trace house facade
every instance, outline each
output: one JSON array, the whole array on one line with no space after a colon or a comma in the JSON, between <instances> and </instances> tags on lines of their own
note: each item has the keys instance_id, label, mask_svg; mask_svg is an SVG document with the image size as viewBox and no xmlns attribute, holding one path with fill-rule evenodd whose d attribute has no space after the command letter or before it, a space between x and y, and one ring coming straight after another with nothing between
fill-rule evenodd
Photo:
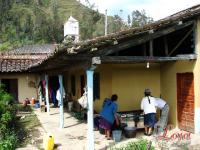
<instances>
[{"instance_id":1,"label":"house facade","mask_svg":"<svg viewBox=\"0 0 200 150\"><path fill-rule=\"evenodd\" d=\"M38 98L37 89L38 83L41 77L41 73L30 73L28 70L29 66L40 62L51 54L55 49L56 45L50 44L47 44L43 45L31 45L18 48L3 52L0 53L0 83L4 84L6 88L7 91L12 94L16 102L18 102L22 103L26 98L31 99L32 97L37 98Z\"/></svg>"},{"instance_id":2,"label":"house facade","mask_svg":"<svg viewBox=\"0 0 200 150\"><path fill-rule=\"evenodd\" d=\"M100 111L104 98L109 97L113 94L118 94L118 101L119 111L128 111L140 109L140 103L143 96L145 88L150 88L154 97L161 97L168 102L170 107L169 118L169 123L173 124L181 129L192 132L200 133L200 125L199 121L200 111L200 77L200 60L199 56L200 52L200 4L182 11L163 19L139 28L135 28L101 37L99 37L89 40L76 43L67 43L60 45L54 53L38 63L31 64L27 70L33 74L54 76L63 75L64 79L65 92L72 93L75 102L84 93L83 88L87 85L86 78L86 70L93 67L94 73L94 85L93 90L94 96L94 109L98 112Z\"/></svg>"}]
</instances>

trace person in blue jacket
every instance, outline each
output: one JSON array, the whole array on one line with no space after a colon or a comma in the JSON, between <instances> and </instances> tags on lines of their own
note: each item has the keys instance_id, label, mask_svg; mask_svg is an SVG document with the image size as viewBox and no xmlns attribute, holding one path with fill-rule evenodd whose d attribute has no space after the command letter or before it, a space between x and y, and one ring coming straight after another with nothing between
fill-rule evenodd
<instances>
[{"instance_id":1,"label":"person in blue jacket","mask_svg":"<svg viewBox=\"0 0 200 150\"><path fill-rule=\"evenodd\" d=\"M119 122L117 114L117 109L118 107L116 102L118 98L119 97L115 94L113 95L112 95L111 99L107 98L104 101L102 109L100 113L101 118L99 122L99 127L104 129L105 130L105 134L108 140L112 139L111 138L111 132L112 126L114 123L115 120L116 122L116 124L119 125Z\"/></svg>"}]
</instances>

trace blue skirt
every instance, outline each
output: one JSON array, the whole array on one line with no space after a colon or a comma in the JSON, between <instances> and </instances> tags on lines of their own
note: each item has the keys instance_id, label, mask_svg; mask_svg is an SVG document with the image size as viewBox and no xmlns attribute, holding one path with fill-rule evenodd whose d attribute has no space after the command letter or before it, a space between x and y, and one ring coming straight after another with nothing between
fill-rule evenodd
<instances>
[{"instance_id":1,"label":"blue skirt","mask_svg":"<svg viewBox=\"0 0 200 150\"><path fill-rule=\"evenodd\" d=\"M150 114L145 114L144 117L144 125L150 127L154 127L154 126L156 122L156 114L154 113L148 113Z\"/></svg>"}]
</instances>

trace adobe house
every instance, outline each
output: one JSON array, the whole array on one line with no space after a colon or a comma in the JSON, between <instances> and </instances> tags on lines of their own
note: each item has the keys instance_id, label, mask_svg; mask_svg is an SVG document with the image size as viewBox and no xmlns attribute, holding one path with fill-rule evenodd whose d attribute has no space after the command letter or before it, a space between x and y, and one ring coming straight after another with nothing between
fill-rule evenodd
<instances>
[{"instance_id":1,"label":"adobe house","mask_svg":"<svg viewBox=\"0 0 200 150\"><path fill-rule=\"evenodd\" d=\"M31 45L25 46L0 53L0 83L4 84L6 88L7 91L13 95L15 100L18 102L23 102L23 100L27 98L31 99L32 97L37 98L37 90L38 82L40 78L41 75L37 73L31 73L27 71L30 65L41 62L44 59L55 50L56 45L50 44L46 44L42 45Z\"/></svg>"},{"instance_id":2,"label":"adobe house","mask_svg":"<svg viewBox=\"0 0 200 150\"><path fill-rule=\"evenodd\" d=\"M198 54L200 53L200 5L197 5L155 22L138 28L134 28L105 36L99 37L89 40L77 42L72 42L61 44L56 50L47 57L38 62L30 64L24 71L26 71L24 77L28 73L40 75L63 75L66 85L65 90L72 93L75 100L79 98L83 92L83 88L86 84L86 70L90 69L95 71L94 76L94 86L93 90L95 99L94 104L94 109L99 112L105 97L109 97L113 94L118 94L119 98L118 102L120 111L140 109L140 104L143 94L145 88L150 88L152 92L153 96L160 97L160 96L168 102L170 107L169 122L184 130L193 132L200 133L200 124L199 120L200 112L200 85L200 59ZM14 74L7 71L6 76L8 77ZM33 94L35 89L31 89ZM8 65L7 70L11 67ZM1 73L0 78L3 78Z\"/></svg>"},{"instance_id":3,"label":"adobe house","mask_svg":"<svg viewBox=\"0 0 200 150\"><path fill-rule=\"evenodd\" d=\"M64 44L59 47L54 54L40 64L32 67L30 71L35 72L41 71L47 73L63 74L67 81L67 91L72 93L75 99L79 98L83 92L83 88L86 84L86 75L85 71L89 68L95 69L94 78L94 109L99 112L105 97L109 97L113 94L118 94L119 98L118 102L120 111L140 109L140 104L143 94L145 88L150 88L154 97L161 97L168 102L170 107L169 122L184 130L193 132L200 133L200 125L199 121L200 111L200 77L200 59L198 54L200 53L200 5L197 5L155 22L138 28L134 28L105 36L99 37L89 40L72 43Z\"/></svg>"}]
</instances>

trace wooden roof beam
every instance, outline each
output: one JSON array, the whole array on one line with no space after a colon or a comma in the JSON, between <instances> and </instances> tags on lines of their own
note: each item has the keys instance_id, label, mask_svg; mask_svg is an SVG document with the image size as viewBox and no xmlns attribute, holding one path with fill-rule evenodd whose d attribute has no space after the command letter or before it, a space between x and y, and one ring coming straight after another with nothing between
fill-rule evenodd
<instances>
[{"instance_id":1,"label":"wooden roof beam","mask_svg":"<svg viewBox=\"0 0 200 150\"><path fill-rule=\"evenodd\" d=\"M194 54L190 54L186 55L182 55L174 57L151 57L145 56L147 57L143 56L103 56L101 57L101 61L103 64L106 63L120 63L124 64L131 63L148 62L166 62L170 61L185 60L194 60L198 57Z\"/></svg>"},{"instance_id":2,"label":"wooden roof beam","mask_svg":"<svg viewBox=\"0 0 200 150\"><path fill-rule=\"evenodd\" d=\"M112 45L104 48L100 50L95 52L96 55L108 55L125 49L147 42L154 39L171 33L177 30L179 30L191 25L195 22L193 21L189 21L187 22L182 24L178 24L159 31L155 31L154 33L149 34L149 32L145 33L142 34L144 35L139 34L133 38L127 41L123 42L120 43L116 45Z\"/></svg>"},{"instance_id":3,"label":"wooden roof beam","mask_svg":"<svg viewBox=\"0 0 200 150\"><path fill-rule=\"evenodd\" d=\"M192 27L186 34L177 44L171 51L168 55L169 56L171 56L174 52L184 41L191 33L192 33L193 29Z\"/></svg>"}]
</instances>

